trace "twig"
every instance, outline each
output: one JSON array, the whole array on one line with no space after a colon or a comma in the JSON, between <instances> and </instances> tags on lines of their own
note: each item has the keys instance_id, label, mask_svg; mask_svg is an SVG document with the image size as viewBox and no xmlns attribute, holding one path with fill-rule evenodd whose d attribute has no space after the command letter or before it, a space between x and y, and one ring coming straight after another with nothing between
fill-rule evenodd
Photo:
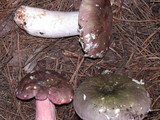
<instances>
[{"instance_id":1,"label":"twig","mask_svg":"<svg viewBox=\"0 0 160 120\"><path fill-rule=\"evenodd\" d=\"M156 19L142 20L130 20L122 19L115 17L113 17L113 19L124 22L131 22L136 23L149 22L160 22L160 19Z\"/></svg>"},{"instance_id":2,"label":"twig","mask_svg":"<svg viewBox=\"0 0 160 120\"><path fill-rule=\"evenodd\" d=\"M77 80L75 78L84 60L84 56L80 61L81 62L77 62L77 66L75 71L72 76L70 80L70 84L71 82L74 86L74 90L77 86ZM74 79L75 79L75 80L74 81Z\"/></svg>"}]
</instances>

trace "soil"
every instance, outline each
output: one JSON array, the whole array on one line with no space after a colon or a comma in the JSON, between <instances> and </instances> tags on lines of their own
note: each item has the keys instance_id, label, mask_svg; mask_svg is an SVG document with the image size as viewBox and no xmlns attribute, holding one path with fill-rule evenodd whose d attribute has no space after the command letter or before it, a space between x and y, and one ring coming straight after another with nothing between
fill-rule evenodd
<instances>
[{"instance_id":1,"label":"soil","mask_svg":"<svg viewBox=\"0 0 160 120\"><path fill-rule=\"evenodd\" d=\"M122 5L120 1L116 0L112 7L113 15L113 26L111 44L109 49L103 58L99 59L83 58L84 53L79 42L79 36L68 37L64 38L43 38L31 36L17 26L13 20L16 9L23 5L42 8L50 10L67 11L74 11L79 9L80 0L1 0L0 3L0 120L35 120L35 100L22 101L16 98L15 93L18 82L27 74L26 69L40 70L45 69L54 70L64 75L68 80L72 81L74 90L83 81L88 77L99 74L105 71L111 71L114 73L124 75L145 82L145 87L152 99L151 110L144 120L160 120L160 2L153 0L132 0L134 1L125 0ZM81 120L75 113L72 103L65 105L57 105L57 116L58 120ZM29 68L25 67L30 64Z\"/></svg>"}]
</instances>

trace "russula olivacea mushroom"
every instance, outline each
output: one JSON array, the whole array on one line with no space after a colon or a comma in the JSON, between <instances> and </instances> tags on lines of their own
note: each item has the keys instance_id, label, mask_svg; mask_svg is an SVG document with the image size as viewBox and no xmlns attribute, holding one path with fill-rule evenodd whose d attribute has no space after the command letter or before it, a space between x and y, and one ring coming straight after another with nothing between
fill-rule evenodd
<instances>
[{"instance_id":1,"label":"russula olivacea mushroom","mask_svg":"<svg viewBox=\"0 0 160 120\"><path fill-rule=\"evenodd\" d=\"M151 102L148 92L147 92L142 84L136 84L139 82L136 82L130 78L124 76L113 74L107 74L103 75L100 75L94 76L83 81L79 86L75 92L73 104L76 112L83 120L142 120L146 115L150 108Z\"/></svg>"},{"instance_id":2,"label":"russula olivacea mushroom","mask_svg":"<svg viewBox=\"0 0 160 120\"><path fill-rule=\"evenodd\" d=\"M26 6L22 6L16 11L14 19L18 26L25 30L30 34L34 36L44 37L51 38L65 37L69 36L80 35L80 40L79 40L81 44L86 57L96 58L100 58L103 57L105 52L108 48L110 44L110 40L112 28L112 14L111 5L109 0L82 0L79 11L73 12L72 12L50 11L38 8L30 7Z\"/></svg>"},{"instance_id":3,"label":"russula olivacea mushroom","mask_svg":"<svg viewBox=\"0 0 160 120\"><path fill-rule=\"evenodd\" d=\"M24 100L28 100L35 97L36 101L36 120L56 120L56 114L55 105L53 104L58 104L58 105L70 103L72 101L73 95L73 91L71 86L67 80L63 76L58 73L54 71L48 70L44 70L46 71L38 71L31 73L27 74L20 82L16 91L16 94L17 98Z\"/></svg>"}]
</instances>

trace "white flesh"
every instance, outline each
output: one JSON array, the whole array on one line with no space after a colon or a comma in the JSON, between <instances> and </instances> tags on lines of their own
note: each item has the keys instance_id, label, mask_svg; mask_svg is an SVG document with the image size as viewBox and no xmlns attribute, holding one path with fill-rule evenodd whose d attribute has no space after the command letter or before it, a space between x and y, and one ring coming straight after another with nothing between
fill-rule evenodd
<instances>
[{"instance_id":1,"label":"white flesh","mask_svg":"<svg viewBox=\"0 0 160 120\"><path fill-rule=\"evenodd\" d=\"M26 6L22 6L16 11L14 19L18 26L25 30L30 34L34 36L44 37L48 38L52 38L65 37L70 36L79 35L78 28L78 12L66 12L54 11L50 11L39 8L30 7Z\"/></svg>"}]
</instances>

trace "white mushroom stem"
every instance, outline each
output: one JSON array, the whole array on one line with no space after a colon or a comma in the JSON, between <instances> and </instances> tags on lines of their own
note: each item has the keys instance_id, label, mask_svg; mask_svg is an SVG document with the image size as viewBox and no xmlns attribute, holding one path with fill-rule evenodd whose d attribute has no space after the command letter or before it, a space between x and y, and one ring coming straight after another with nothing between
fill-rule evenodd
<instances>
[{"instance_id":1,"label":"white mushroom stem","mask_svg":"<svg viewBox=\"0 0 160 120\"><path fill-rule=\"evenodd\" d=\"M52 104L48 98L47 99L42 101L38 100L36 100L36 120L56 120L56 112L55 105L53 103Z\"/></svg>"},{"instance_id":2,"label":"white mushroom stem","mask_svg":"<svg viewBox=\"0 0 160 120\"><path fill-rule=\"evenodd\" d=\"M14 19L18 26L25 30L30 34L34 36L44 37L48 38L52 38L65 37L70 36L79 35L78 28L78 12L66 12L54 11L50 11L38 8L30 7L26 6L22 6L16 11Z\"/></svg>"}]
</instances>

